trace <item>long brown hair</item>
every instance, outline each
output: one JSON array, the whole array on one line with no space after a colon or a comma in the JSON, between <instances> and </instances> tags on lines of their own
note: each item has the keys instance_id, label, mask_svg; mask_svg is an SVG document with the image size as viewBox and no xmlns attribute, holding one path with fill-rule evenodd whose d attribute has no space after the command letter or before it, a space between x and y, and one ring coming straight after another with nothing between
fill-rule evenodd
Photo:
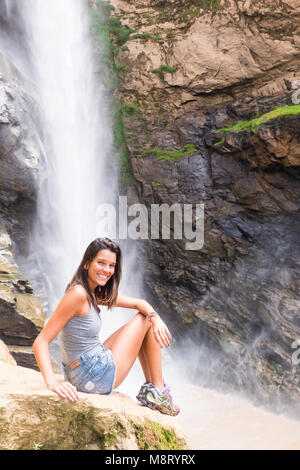
<instances>
[{"instance_id":1,"label":"long brown hair","mask_svg":"<svg viewBox=\"0 0 300 470\"><path fill-rule=\"evenodd\" d=\"M115 303L118 295L118 289L122 273L122 254L120 246L118 244L107 238L98 238L89 244L84 254L80 264L72 279L66 288L66 291L72 287L78 284L82 285L85 289L89 300L99 313L97 302L108 306L108 309L111 309ZM107 249L116 254L116 264L114 273L104 286L97 286L95 290L95 297L91 292L88 281L88 269L86 269L97 255L99 251L105 249Z\"/></svg>"}]
</instances>

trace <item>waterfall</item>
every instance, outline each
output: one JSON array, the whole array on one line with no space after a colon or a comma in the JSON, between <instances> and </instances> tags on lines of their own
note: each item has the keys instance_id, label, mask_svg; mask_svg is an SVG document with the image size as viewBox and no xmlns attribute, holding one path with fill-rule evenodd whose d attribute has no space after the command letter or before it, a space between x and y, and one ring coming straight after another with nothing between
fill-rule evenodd
<instances>
[{"instance_id":1,"label":"waterfall","mask_svg":"<svg viewBox=\"0 0 300 470\"><path fill-rule=\"evenodd\" d=\"M29 254L23 264L36 292L40 294L45 301L46 317L50 317L62 296L78 265L88 244L95 238L103 235L98 228L97 209L101 203L117 206L119 191L119 162L112 157L113 136L107 92L99 79L103 65L95 63L91 40L88 4L87 0L55 0L49 1L23 0L16 5L24 24L33 79L39 93L41 108L40 124L44 149L44 160L40 165L39 191L36 218L31 237ZM128 239L125 257L123 284L127 295L138 296L140 275L136 271L134 248ZM105 320L101 335L102 341L132 316L132 312L120 310L111 321L110 313L103 306L101 310ZM60 356L57 338L50 346L51 353L59 362ZM142 380L141 371L138 383ZM132 385L133 390L138 385Z\"/></svg>"},{"instance_id":2,"label":"waterfall","mask_svg":"<svg viewBox=\"0 0 300 470\"><path fill-rule=\"evenodd\" d=\"M96 218L97 206L100 202L113 202L115 197L118 185L116 173L114 183L107 175L106 163L110 153L112 142L112 132L105 114L104 92L94 78L95 73L89 35L89 21L87 3L83 0L71 0L44 2L25 0L22 5L31 52L35 81L39 89L44 120L43 124L46 159L41 172L37 219L32 240L33 251L38 252L40 271L46 273L48 296L53 309L64 292L65 286L70 280L89 242L101 234L96 233L97 222Z\"/></svg>"}]
</instances>

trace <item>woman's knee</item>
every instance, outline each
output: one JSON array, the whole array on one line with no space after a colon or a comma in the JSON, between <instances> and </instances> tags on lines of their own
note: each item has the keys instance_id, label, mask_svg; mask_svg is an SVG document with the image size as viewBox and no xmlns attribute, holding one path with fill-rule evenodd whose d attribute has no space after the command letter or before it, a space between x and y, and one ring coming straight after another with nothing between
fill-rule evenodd
<instances>
[{"instance_id":1,"label":"woman's knee","mask_svg":"<svg viewBox=\"0 0 300 470\"><path fill-rule=\"evenodd\" d=\"M148 317L143 314L140 312L138 312L135 316L140 323L148 330L151 326L151 322L149 322Z\"/></svg>"}]
</instances>

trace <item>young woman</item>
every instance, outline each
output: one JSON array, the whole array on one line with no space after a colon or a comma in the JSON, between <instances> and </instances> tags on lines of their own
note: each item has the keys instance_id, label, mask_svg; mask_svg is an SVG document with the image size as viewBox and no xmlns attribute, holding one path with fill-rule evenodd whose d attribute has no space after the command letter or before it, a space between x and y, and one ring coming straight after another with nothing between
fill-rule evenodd
<instances>
[{"instance_id":1,"label":"young woman","mask_svg":"<svg viewBox=\"0 0 300 470\"><path fill-rule=\"evenodd\" d=\"M34 342L33 349L39 367L49 390L56 392L60 397L75 401L79 400L77 391L89 393L109 394L122 383L138 356L146 380L136 398L144 405L170 415L177 415L181 409L173 402L169 387L163 382L161 349L170 345L172 338L168 328L149 303L144 300L117 295L121 276L122 255L120 246L107 238L98 238L89 245L77 270L56 310ZM135 309L139 312L127 323L116 331L102 344L99 339L101 324L100 310L98 305L105 305L110 309L114 306ZM61 350L65 381L61 383L57 381L52 368L49 353L49 343L61 332Z\"/></svg>"}]
</instances>

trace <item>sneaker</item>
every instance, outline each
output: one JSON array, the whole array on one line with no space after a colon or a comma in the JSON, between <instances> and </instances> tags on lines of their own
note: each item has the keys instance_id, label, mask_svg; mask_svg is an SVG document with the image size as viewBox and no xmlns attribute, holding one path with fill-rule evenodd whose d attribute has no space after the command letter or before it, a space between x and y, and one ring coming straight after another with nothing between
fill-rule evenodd
<instances>
[{"instance_id":1,"label":"sneaker","mask_svg":"<svg viewBox=\"0 0 300 470\"><path fill-rule=\"evenodd\" d=\"M174 404L173 399L171 395L169 387L164 383L164 390L161 392L156 386L152 384L148 384L146 389L144 391L143 399L146 406L154 410L157 410L164 414L175 416L179 414L180 408Z\"/></svg>"},{"instance_id":2,"label":"sneaker","mask_svg":"<svg viewBox=\"0 0 300 470\"><path fill-rule=\"evenodd\" d=\"M171 394L170 387L164 381L164 388L162 393L167 393L169 397L170 401L173 405L174 409L176 409L178 410L177 415L180 411L180 408L178 404L175 403L173 398Z\"/></svg>"},{"instance_id":3,"label":"sneaker","mask_svg":"<svg viewBox=\"0 0 300 470\"><path fill-rule=\"evenodd\" d=\"M136 397L138 401L139 401L144 405L146 405L146 396L147 390L150 385L153 385L149 382L145 382L141 387L139 392L138 393Z\"/></svg>"}]
</instances>

